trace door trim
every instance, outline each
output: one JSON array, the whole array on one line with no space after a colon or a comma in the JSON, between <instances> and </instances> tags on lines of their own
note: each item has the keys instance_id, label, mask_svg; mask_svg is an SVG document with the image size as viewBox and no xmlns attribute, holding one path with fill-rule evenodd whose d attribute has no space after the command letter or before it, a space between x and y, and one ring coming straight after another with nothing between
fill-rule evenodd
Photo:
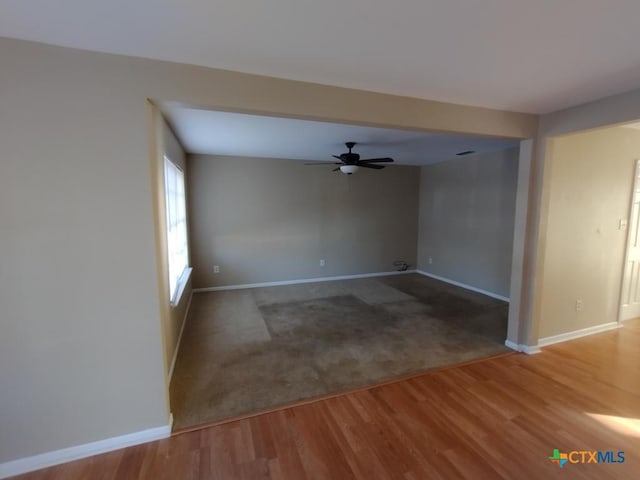
<instances>
[{"instance_id":1,"label":"door trim","mask_svg":"<svg viewBox=\"0 0 640 480\"><path fill-rule=\"evenodd\" d=\"M625 279L628 273L629 265L629 260L632 241L631 236L634 230L631 226L633 211L633 206L636 194L636 191L640 190L640 159L635 159L634 166L633 183L629 203L629 210L627 218L627 234L623 264L622 276L620 286L619 303L617 319L617 323L622 326L623 322L623 309L624 289Z\"/></svg>"}]
</instances>

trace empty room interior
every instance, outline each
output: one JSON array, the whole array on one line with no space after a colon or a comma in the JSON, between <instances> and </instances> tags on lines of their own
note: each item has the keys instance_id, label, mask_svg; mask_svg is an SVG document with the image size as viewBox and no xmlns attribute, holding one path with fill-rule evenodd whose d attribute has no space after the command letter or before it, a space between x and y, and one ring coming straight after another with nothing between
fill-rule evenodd
<instances>
[{"instance_id":1,"label":"empty room interior","mask_svg":"<svg viewBox=\"0 0 640 480\"><path fill-rule=\"evenodd\" d=\"M539 478L636 479L640 458L640 74L635 35L640 6L623 2L604 8L601 2L517 3L500 0L492 4L434 2L365 5L333 2L294 6L291 1L164 4L150 0L102 2L12 0L0 3L0 478L21 480L140 479L360 479Z\"/></svg>"},{"instance_id":2,"label":"empty room interior","mask_svg":"<svg viewBox=\"0 0 640 480\"><path fill-rule=\"evenodd\" d=\"M506 339L519 149L519 140L406 131L201 110L166 106L163 133L167 160L176 155L184 169L192 289L195 293L184 328L171 377L171 400L174 428L178 430L309 399L356 389L434 368L507 352ZM358 140L352 148L362 165L344 174L348 148L341 139Z\"/></svg>"}]
</instances>

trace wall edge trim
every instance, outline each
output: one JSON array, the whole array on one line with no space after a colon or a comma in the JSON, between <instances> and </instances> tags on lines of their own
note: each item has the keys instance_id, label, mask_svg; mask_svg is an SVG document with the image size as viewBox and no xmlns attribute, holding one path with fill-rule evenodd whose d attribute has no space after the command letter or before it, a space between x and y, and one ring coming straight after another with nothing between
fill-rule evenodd
<instances>
[{"instance_id":1,"label":"wall edge trim","mask_svg":"<svg viewBox=\"0 0 640 480\"><path fill-rule=\"evenodd\" d=\"M179 334L174 352L173 358L169 369L168 376L168 381L171 382L172 377L182 339L183 334L190 309L193 297L193 288L190 293L188 301L182 321L182 325Z\"/></svg>"},{"instance_id":2,"label":"wall edge trim","mask_svg":"<svg viewBox=\"0 0 640 480\"><path fill-rule=\"evenodd\" d=\"M416 273L416 270L407 270L405 271L400 271L380 272L361 274L333 276L312 278L287 280L283 281L263 282L246 284L228 285L212 287L194 288L193 293L202 293L220 291L255 288L290 285L309 283L323 282L339 280L345 280L365 278L386 276Z\"/></svg>"},{"instance_id":3,"label":"wall edge trim","mask_svg":"<svg viewBox=\"0 0 640 480\"><path fill-rule=\"evenodd\" d=\"M507 339L504 345L513 350L530 355L541 353L541 348L537 345L532 346L523 344L517 344Z\"/></svg>"},{"instance_id":4,"label":"wall edge trim","mask_svg":"<svg viewBox=\"0 0 640 480\"><path fill-rule=\"evenodd\" d=\"M422 270L416 270L416 273L460 287L469 290L486 295L487 296L501 300L506 302L510 301L509 297L506 297L502 295L482 289L460 282L444 277L432 274Z\"/></svg>"},{"instance_id":5,"label":"wall edge trim","mask_svg":"<svg viewBox=\"0 0 640 480\"><path fill-rule=\"evenodd\" d=\"M622 327L623 325L617 322L609 322L602 324L556 335L540 338L537 344L542 347L551 345L595 334L604 332Z\"/></svg>"},{"instance_id":6,"label":"wall edge trim","mask_svg":"<svg viewBox=\"0 0 640 480\"><path fill-rule=\"evenodd\" d=\"M166 438L171 435L171 423L168 424L115 437L109 438L36 455L8 461L0 464L0 479L6 478L53 466L112 451L136 445ZM169 422L173 421L170 417Z\"/></svg>"}]
</instances>

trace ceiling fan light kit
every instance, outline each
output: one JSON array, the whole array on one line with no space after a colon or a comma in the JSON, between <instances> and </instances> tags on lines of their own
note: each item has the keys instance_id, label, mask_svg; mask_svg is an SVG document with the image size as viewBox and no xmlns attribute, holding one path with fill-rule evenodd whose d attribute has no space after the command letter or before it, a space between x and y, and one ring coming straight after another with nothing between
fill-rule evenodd
<instances>
[{"instance_id":1,"label":"ceiling fan light kit","mask_svg":"<svg viewBox=\"0 0 640 480\"><path fill-rule=\"evenodd\" d=\"M351 175L359 170L359 167L356 165L343 165L339 167L341 172L347 174Z\"/></svg>"},{"instance_id":2,"label":"ceiling fan light kit","mask_svg":"<svg viewBox=\"0 0 640 480\"><path fill-rule=\"evenodd\" d=\"M391 163L395 161L391 158L387 157L382 158L360 159L360 155L352 152L352 148L356 145L356 142L346 142L345 144L348 149L348 152L332 156L341 161L339 162L319 162L308 164L306 165L325 165L329 164L334 165L338 165L338 167L333 169L334 172L337 171L350 175L357 172L361 168L377 169L377 170L385 168L381 165L377 165L377 163Z\"/></svg>"}]
</instances>

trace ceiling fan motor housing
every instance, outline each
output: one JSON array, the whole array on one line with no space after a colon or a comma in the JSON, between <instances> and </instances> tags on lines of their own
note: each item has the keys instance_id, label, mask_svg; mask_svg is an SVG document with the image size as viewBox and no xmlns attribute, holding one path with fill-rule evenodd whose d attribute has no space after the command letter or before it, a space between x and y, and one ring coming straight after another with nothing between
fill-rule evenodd
<instances>
[{"instance_id":1,"label":"ceiling fan motor housing","mask_svg":"<svg viewBox=\"0 0 640 480\"><path fill-rule=\"evenodd\" d=\"M349 164L355 164L359 161L360 157L360 155L356 153L352 153L348 152L350 153L344 153L340 155L340 157L344 163Z\"/></svg>"},{"instance_id":2,"label":"ceiling fan motor housing","mask_svg":"<svg viewBox=\"0 0 640 480\"><path fill-rule=\"evenodd\" d=\"M340 161L340 163L332 162L333 165L338 165L338 167L333 169L333 171L340 171L346 174L353 174L361 168L372 169L384 169L383 165L376 165L379 163L392 163L394 160L388 157L380 158L361 159L359 154L352 152L352 148L356 145L356 142L346 142L345 144L349 151L338 155L331 155ZM311 165L322 165L328 163L315 163Z\"/></svg>"},{"instance_id":3,"label":"ceiling fan motor housing","mask_svg":"<svg viewBox=\"0 0 640 480\"><path fill-rule=\"evenodd\" d=\"M352 149L356 144L356 142L346 142L345 144L349 151L340 155L340 159L345 163L349 165L353 164L357 164L358 160L360 159L360 155L356 153L352 153Z\"/></svg>"}]
</instances>

